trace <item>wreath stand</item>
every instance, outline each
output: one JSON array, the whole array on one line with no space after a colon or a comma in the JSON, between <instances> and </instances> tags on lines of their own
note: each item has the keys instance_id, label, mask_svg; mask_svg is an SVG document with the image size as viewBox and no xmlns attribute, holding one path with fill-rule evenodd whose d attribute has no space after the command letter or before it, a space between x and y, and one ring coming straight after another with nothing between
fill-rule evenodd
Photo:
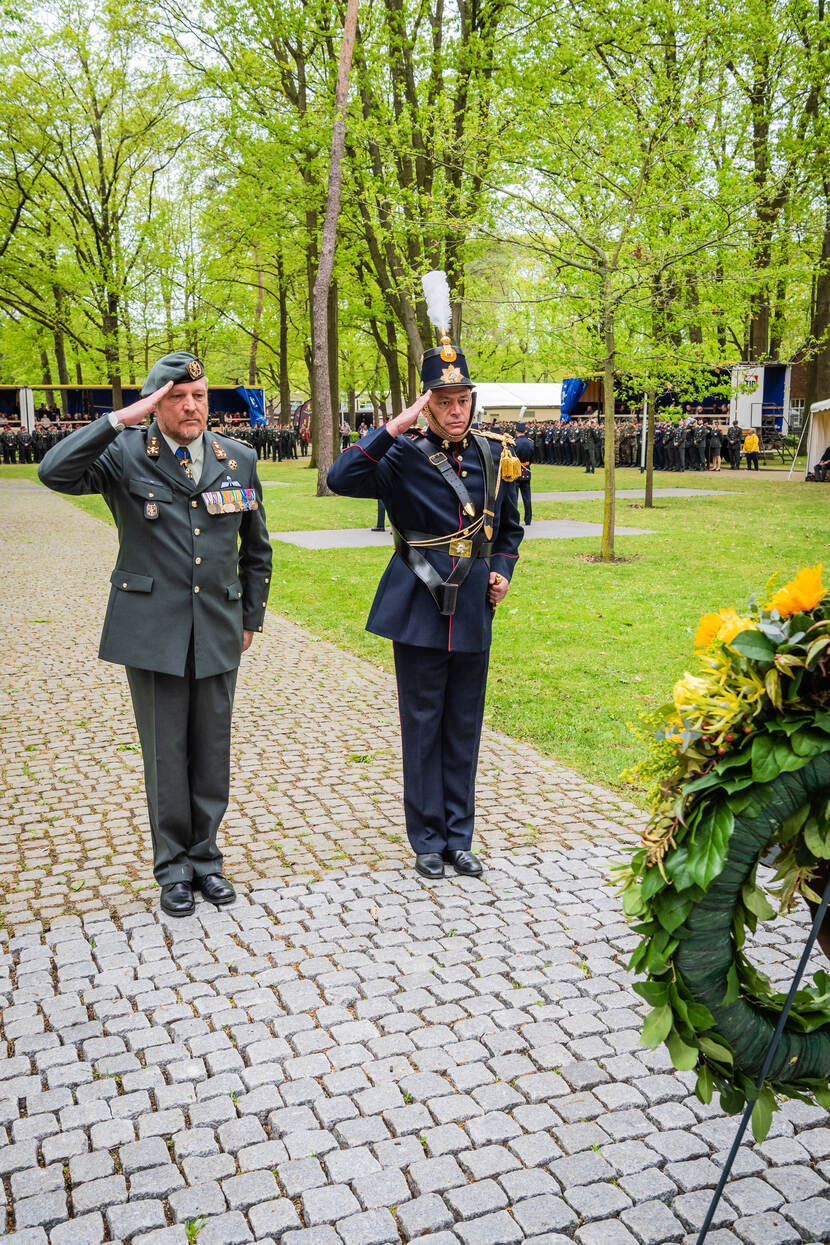
<instances>
[{"instance_id":1,"label":"wreath stand","mask_svg":"<svg viewBox=\"0 0 830 1245\"><path fill-rule=\"evenodd\" d=\"M830 879L828 879L821 902L816 911L810 932L768 1049L760 1072L755 1083L758 1090L762 1088L784 1030L793 1002L830 903ZM734 1140L695 1245L704 1245L710 1227L752 1114L754 1102L750 1101L746 1105Z\"/></svg>"}]
</instances>

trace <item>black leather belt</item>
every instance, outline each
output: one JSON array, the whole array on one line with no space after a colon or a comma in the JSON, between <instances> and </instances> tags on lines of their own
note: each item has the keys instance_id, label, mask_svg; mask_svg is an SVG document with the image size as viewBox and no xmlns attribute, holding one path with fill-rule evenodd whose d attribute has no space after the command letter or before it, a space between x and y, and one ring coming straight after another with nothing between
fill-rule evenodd
<instances>
[{"instance_id":1,"label":"black leather belt","mask_svg":"<svg viewBox=\"0 0 830 1245\"><path fill-rule=\"evenodd\" d=\"M469 556L458 555L458 561L447 579L443 581L436 570L418 550L408 542L412 539L435 540L428 534L408 532L404 535L392 525L391 529L397 554L407 566L427 588L442 615L451 616L455 613L459 588L466 580L476 559L480 557L489 565L491 543L485 541L481 529L468 542L471 546ZM457 537L447 537L446 541L448 546Z\"/></svg>"}]
</instances>

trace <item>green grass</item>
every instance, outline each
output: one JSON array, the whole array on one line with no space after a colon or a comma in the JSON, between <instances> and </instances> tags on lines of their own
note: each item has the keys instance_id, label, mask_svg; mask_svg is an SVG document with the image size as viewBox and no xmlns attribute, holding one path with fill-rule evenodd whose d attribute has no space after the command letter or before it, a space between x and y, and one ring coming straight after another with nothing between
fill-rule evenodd
<instances>
[{"instance_id":1,"label":"green grass","mask_svg":"<svg viewBox=\"0 0 830 1245\"><path fill-rule=\"evenodd\" d=\"M740 606L778 570L785 578L824 557L830 532L827 489L785 481L787 477L762 470L759 477L725 471L719 476L655 474L655 487L718 487L732 496L659 499L648 512L623 499L617 502L618 525L653 529L655 535L617 537L617 554L634 560L608 565L582 560L598 551L599 539L525 541L511 590L495 621L487 713L488 723L609 785L619 786L619 773L637 760L641 747L626 725L670 696L673 683L692 663L692 639L699 614L728 605ZM390 555L383 549L310 551L274 541L275 561L270 607L314 633L391 669L391 644L364 631L364 624L378 579ZM265 489L270 530L374 525L375 502L315 498L316 475L301 462L263 467L263 478L281 478L292 487ZM574 468L534 468L534 491L583 490L602 487L602 474L591 477ZM536 502L533 519L570 518L601 522L602 501L576 498L563 502ZM110 517L99 497L72 499L96 517ZM636 471L619 471L619 488L638 487L643 481Z\"/></svg>"}]
</instances>

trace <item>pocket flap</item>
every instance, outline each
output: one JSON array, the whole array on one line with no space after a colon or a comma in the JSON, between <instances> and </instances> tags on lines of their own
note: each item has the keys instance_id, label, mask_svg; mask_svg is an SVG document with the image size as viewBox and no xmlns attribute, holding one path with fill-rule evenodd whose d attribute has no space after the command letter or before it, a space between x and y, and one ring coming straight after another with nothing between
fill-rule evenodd
<instances>
[{"instance_id":1,"label":"pocket flap","mask_svg":"<svg viewBox=\"0 0 830 1245\"><path fill-rule=\"evenodd\" d=\"M152 576L142 575L116 568L111 575L111 584L118 589L125 591L148 593L152 590L154 580Z\"/></svg>"},{"instance_id":2,"label":"pocket flap","mask_svg":"<svg viewBox=\"0 0 830 1245\"><path fill-rule=\"evenodd\" d=\"M164 484L144 481L139 479L128 479L128 488L130 493L145 500L165 502L171 502L173 497L172 490Z\"/></svg>"},{"instance_id":3,"label":"pocket flap","mask_svg":"<svg viewBox=\"0 0 830 1245\"><path fill-rule=\"evenodd\" d=\"M229 600L238 600L242 598L242 587L240 582L236 581L226 587L226 595Z\"/></svg>"}]
</instances>

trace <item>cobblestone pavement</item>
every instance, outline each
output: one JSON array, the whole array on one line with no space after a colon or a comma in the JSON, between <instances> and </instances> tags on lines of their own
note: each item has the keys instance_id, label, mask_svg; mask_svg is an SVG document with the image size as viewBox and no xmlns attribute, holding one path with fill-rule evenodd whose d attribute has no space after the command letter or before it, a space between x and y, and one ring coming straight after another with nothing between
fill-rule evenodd
<instances>
[{"instance_id":1,"label":"cobblestone pavement","mask_svg":"<svg viewBox=\"0 0 830 1245\"><path fill-rule=\"evenodd\" d=\"M385 1245L414 1240L433 1245L660 1245L693 1241L737 1124L691 1095L691 1076L671 1071L665 1053L637 1047L642 1007L623 968L634 940L604 879L611 842L634 820L622 801L614 801L615 822L599 811L604 793L524 748L492 734L486 740L488 795L521 777L538 834L516 822L518 846L493 825L484 880L424 881L402 865L403 850L383 836L397 814L397 773L370 762L348 763L346 747L393 746L389 677L319 644L275 619L237 703L263 695L270 713L283 705L293 761L284 817L297 800L296 827L328 819L308 863L330 866L309 882L259 847L260 825L233 836L232 862L245 884L237 903L221 912L199 901L194 917L176 921L161 916L147 893L139 777L133 752L100 745L102 721L116 740L132 739L121 683L104 677L88 653L112 552L111 533L58 500L26 498L43 527L20 524L29 596L21 610L7 584L14 620L8 630L19 674L11 683L3 725L17 786L29 788L0 832L13 871L19 835L69 856L62 872L47 853L33 874L9 885L11 930L0 930L0 1228L14 1245L82 1245L86 1242L321 1245ZM830 1130L824 1110L791 1102L776 1116L767 1142L743 1147L708 1245L783 1245L830 1240ZM804 925L778 920L755 940L755 958L776 982L786 981ZM249 826L270 773L266 748L257 751L235 800L235 824ZM332 860L325 843L367 843L382 859ZM353 828L361 781L381 802L369 827ZM141 888L128 904L103 863L107 854ZM295 720L301 707L317 706L319 727L302 736ZM33 651L18 640L35 616L46 622ZM63 564L50 540L50 525L73 551ZM338 745L337 712L360 741ZM95 864L76 893L78 855ZM49 822L37 806L41 787L57 817ZM17 724L28 704L29 735ZM322 694L335 674L333 699Z\"/></svg>"}]
</instances>

